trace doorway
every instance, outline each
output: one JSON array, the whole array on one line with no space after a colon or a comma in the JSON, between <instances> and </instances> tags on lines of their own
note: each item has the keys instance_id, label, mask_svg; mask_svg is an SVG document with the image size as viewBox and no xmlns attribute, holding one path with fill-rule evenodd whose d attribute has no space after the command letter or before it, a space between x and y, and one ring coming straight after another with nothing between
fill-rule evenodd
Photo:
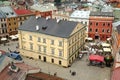
<instances>
[{"instance_id":1,"label":"doorway","mask_svg":"<svg viewBox=\"0 0 120 80\"><path fill-rule=\"evenodd\" d=\"M99 39L99 38L98 34L96 37L95 35L95 39Z\"/></svg>"},{"instance_id":2,"label":"doorway","mask_svg":"<svg viewBox=\"0 0 120 80\"><path fill-rule=\"evenodd\" d=\"M43 57L43 61L46 62L46 57Z\"/></svg>"}]
</instances>

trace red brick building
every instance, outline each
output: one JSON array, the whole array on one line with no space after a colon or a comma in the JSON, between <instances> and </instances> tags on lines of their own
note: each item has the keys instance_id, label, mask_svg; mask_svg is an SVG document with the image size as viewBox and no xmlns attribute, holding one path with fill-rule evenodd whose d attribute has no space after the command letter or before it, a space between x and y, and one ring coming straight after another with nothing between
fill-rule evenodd
<instances>
[{"instance_id":1,"label":"red brick building","mask_svg":"<svg viewBox=\"0 0 120 80\"><path fill-rule=\"evenodd\" d=\"M112 12L92 12L91 11L89 20L88 33L88 37L92 37L94 39L98 39L103 41L107 40L107 38L111 37L112 31L112 23L114 19L113 14Z\"/></svg>"}]
</instances>

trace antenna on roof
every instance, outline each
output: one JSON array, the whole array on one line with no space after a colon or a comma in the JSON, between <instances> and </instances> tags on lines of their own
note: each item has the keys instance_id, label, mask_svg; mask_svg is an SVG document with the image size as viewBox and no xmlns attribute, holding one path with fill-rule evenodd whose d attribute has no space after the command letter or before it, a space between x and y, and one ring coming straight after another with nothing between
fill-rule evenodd
<instances>
[{"instance_id":1,"label":"antenna on roof","mask_svg":"<svg viewBox=\"0 0 120 80\"><path fill-rule=\"evenodd\" d=\"M46 30L47 28L47 26L43 26L42 29L42 30Z\"/></svg>"},{"instance_id":2,"label":"antenna on roof","mask_svg":"<svg viewBox=\"0 0 120 80\"><path fill-rule=\"evenodd\" d=\"M39 28L39 27L40 26L36 25L36 29L38 32Z\"/></svg>"}]
</instances>

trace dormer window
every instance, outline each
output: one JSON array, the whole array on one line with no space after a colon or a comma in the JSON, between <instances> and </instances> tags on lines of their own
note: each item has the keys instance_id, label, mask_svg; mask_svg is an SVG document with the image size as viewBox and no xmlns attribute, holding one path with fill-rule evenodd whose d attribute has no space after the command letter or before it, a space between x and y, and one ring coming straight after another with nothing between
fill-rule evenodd
<instances>
[{"instance_id":1,"label":"dormer window","mask_svg":"<svg viewBox=\"0 0 120 80\"><path fill-rule=\"evenodd\" d=\"M11 11L11 15L14 15L13 11L12 13Z\"/></svg>"},{"instance_id":2,"label":"dormer window","mask_svg":"<svg viewBox=\"0 0 120 80\"><path fill-rule=\"evenodd\" d=\"M9 15L9 13L6 13L6 15Z\"/></svg>"},{"instance_id":3,"label":"dormer window","mask_svg":"<svg viewBox=\"0 0 120 80\"><path fill-rule=\"evenodd\" d=\"M43 29L41 30L46 30L47 28L47 26L45 26L41 28Z\"/></svg>"}]
</instances>

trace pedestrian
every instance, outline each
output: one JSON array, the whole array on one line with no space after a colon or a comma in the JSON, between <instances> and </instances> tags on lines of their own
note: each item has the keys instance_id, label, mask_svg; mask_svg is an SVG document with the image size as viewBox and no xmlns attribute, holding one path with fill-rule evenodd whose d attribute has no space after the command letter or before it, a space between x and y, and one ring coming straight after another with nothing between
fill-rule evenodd
<instances>
[{"instance_id":1,"label":"pedestrian","mask_svg":"<svg viewBox=\"0 0 120 80\"><path fill-rule=\"evenodd\" d=\"M71 69L69 72L71 73Z\"/></svg>"},{"instance_id":2,"label":"pedestrian","mask_svg":"<svg viewBox=\"0 0 120 80\"><path fill-rule=\"evenodd\" d=\"M55 72L54 75L55 77L57 74L57 72Z\"/></svg>"},{"instance_id":3,"label":"pedestrian","mask_svg":"<svg viewBox=\"0 0 120 80\"><path fill-rule=\"evenodd\" d=\"M8 51L11 52L13 52L9 49L8 47Z\"/></svg>"}]
</instances>

